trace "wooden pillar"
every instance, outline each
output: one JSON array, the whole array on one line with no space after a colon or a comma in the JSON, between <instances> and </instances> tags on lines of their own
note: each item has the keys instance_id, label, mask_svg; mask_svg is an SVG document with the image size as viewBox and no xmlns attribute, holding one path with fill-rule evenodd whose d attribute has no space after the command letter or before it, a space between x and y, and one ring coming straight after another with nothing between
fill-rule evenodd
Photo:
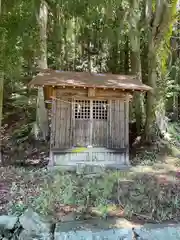
<instances>
[{"instance_id":1,"label":"wooden pillar","mask_svg":"<svg viewBox=\"0 0 180 240\"><path fill-rule=\"evenodd\" d=\"M52 93L52 99L51 114L51 127L50 132L51 130L50 135L50 145L49 156L49 160L48 167L54 166L55 162L54 161L54 155L52 149L54 142L55 126L56 124L55 123L56 119L54 115L55 113L56 115L56 90L53 86Z\"/></svg>"},{"instance_id":2,"label":"wooden pillar","mask_svg":"<svg viewBox=\"0 0 180 240\"><path fill-rule=\"evenodd\" d=\"M128 165L130 165L129 158L129 95L126 95L125 103L124 116L125 120L124 118L125 125L124 130L125 142L126 150L126 154L125 163Z\"/></svg>"}]
</instances>

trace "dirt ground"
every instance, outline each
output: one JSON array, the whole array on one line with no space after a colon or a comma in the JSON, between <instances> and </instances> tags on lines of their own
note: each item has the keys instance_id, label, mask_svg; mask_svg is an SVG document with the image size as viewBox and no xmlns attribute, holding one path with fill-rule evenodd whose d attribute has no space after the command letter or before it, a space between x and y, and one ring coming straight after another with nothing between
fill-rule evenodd
<instances>
[{"instance_id":1,"label":"dirt ground","mask_svg":"<svg viewBox=\"0 0 180 240\"><path fill-rule=\"evenodd\" d=\"M10 207L10 205L21 203L26 203L28 198L38 196L41 190L41 185L43 182L43 178L39 171L37 172L29 171L25 169L21 168L9 167L0 167L0 214L7 213Z\"/></svg>"},{"instance_id":2,"label":"dirt ground","mask_svg":"<svg viewBox=\"0 0 180 240\"><path fill-rule=\"evenodd\" d=\"M4 214L7 213L14 208L19 206L20 209L23 205L28 205L32 198L37 198L43 190L44 183L46 178L46 169L35 170L30 170L22 168L8 167L0 167L0 214ZM146 165L138 165L131 168L130 171L123 173L125 177L130 173L139 177L140 176L146 174L152 175L159 180L160 183L165 184L170 182L174 184L179 184L180 178L180 160L174 157L164 156L160 156L158 160L154 163L148 166ZM110 216L123 217L123 211L122 207L117 207L111 211ZM57 205L58 210L61 217L69 212L75 211L70 206L65 212L62 205ZM142 216L140 214L136 214L132 216L131 221L141 224L148 219L142 220ZM147 189L148 187L148 181L147 183Z\"/></svg>"}]
</instances>

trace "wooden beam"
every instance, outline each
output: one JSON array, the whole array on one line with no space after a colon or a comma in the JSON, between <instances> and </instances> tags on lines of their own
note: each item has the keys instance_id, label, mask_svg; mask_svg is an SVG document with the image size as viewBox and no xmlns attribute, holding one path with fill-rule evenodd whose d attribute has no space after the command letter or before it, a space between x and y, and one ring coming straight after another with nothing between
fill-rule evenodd
<instances>
[{"instance_id":1,"label":"wooden beam","mask_svg":"<svg viewBox=\"0 0 180 240\"><path fill-rule=\"evenodd\" d=\"M90 88L82 88L78 87L74 88L71 87L61 88L58 87L54 89L57 89L58 95L57 97L62 98L79 98L81 97L85 99L85 98L104 99L106 100L111 99L118 99L126 98L127 93L129 95L132 93L125 91L124 91L117 89L106 89Z\"/></svg>"}]
</instances>

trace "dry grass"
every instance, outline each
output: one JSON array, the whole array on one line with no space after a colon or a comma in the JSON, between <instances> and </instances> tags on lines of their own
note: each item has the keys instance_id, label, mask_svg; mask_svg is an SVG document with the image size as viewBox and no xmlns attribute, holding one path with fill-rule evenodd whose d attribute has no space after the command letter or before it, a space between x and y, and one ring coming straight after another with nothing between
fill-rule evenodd
<instances>
[{"instance_id":1,"label":"dry grass","mask_svg":"<svg viewBox=\"0 0 180 240\"><path fill-rule=\"evenodd\" d=\"M108 214L119 216L124 215L132 219L135 217L144 221L150 220L163 221L173 219L180 220L180 179L178 173L180 170L179 165L180 161L176 158L165 155L157 157L156 161L148 165L142 164L134 167L128 172L109 172L97 180L93 179L82 179L82 177L74 174L67 174L63 175L59 172L55 172L51 173L46 170L36 170L32 171L21 168L7 167L0 167L0 214L9 212L18 213L22 212L27 206L31 206L43 214L51 214L56 218L61 218L69 212L77 211L82 206L81 211L86 205L103 216ZM71 184L67 183L71 179Z\"/></svg>"},{"instance_id":2,"label":"dry grass","mask_svg":"<svg viewBox=\"0 0 180 240\"><path fill-rule=\"evenodd\" d=\"M19 206L23 205L27 205L32 198L34 198L40 194L43 187L44 180L45 174L39 170L37 171L32 171L26 170L22 168L6 167L1 167L0 170L0 180L1 178L0 185L0 214L9 212L11 208L12 207L19 204Z\"/></svg>"}]
</instances>

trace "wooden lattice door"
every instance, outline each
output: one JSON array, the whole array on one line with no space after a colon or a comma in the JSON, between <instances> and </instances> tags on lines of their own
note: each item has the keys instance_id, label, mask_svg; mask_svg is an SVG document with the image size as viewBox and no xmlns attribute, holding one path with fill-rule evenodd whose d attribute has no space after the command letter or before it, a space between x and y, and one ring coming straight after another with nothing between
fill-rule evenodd
<instances>
[{"instance_id":1,"label":"wooden lattice door","mask_svg":"<svg viewBox=\"0 0 180 240\"><path fill-rule=\"evenodd\" d=\"M93 100L75 100L74 103L74 134L73 138L74 146L88 146L105 147L107 144L107 101Z\"/></svg>"},{"instance_id":2,"label":"wooden lattice door","mask_svg":"<svg viewBox=\"0 0 180 240\"><path fill-rule=\"evenodd\" d=\"M87 146L91 144L91 113L90 108L91 108L89 100L75 100L74 103L74 122L73 141L73 145L76 146Z\"/></svg>"},{"instance_id":3,"label":"wooden lattice door","mask_svg":"<svg viewBox=\"0 0 180 240\"><path fill-rule=\"evenodd\" d=\"M108 102L105 100L93 100L91 106L92 104L92 145L98 147L107 147L107 112Z\"/></svg>"}]
</instances>

